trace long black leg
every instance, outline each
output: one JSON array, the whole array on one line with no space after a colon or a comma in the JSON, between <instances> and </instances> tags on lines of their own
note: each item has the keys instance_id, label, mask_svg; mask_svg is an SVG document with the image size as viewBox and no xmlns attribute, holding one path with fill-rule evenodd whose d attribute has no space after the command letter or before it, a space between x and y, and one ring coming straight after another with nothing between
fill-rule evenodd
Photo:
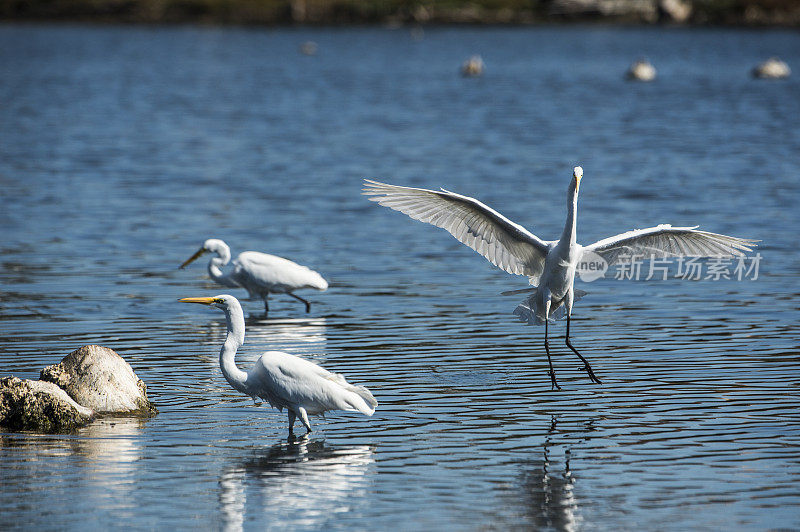
<instances>
[{"instance_id":1,"label":"long black leg","mask_svg":"<svg viewBox=\"0 0 800 532\"><path fill-rule=\"evenodd\" d=\"M264 296L264 302L265 314L265 318L268 316L269 310L268 298L268 294Z\"/></svg>"},{"instance_id":2,"label":"long black leg","mask_svg":"<svg viewBox=\"0 0 800 532\"><path fill-rule=\"evenodd\" d=\"M570 341L569 335L570 321L570 313L567 313L566 340L566 344L580 359L585 365L584 369L587 373L590 379L594 382L598 384L602 384L600 380L597 378L592 370L590 365L586 359L573 347Z\"/></svg>"},{"instance_id":3,"label":"long black leg","mask_svg":"<svg viewBox=\"0 0 800 532\"><path fill-rule=\"evenodd\" d=\"M544 344L548 359L549 367L549 373L551 380L552 388L560 390L561 388L558 384L556 380L552 363L549 349L548 334L548 321L549 320L545 319L545 339Z\"/></svg>"},{"instance_id":4,"label":"long black leg","mask_svg":"<svg viewBox=\"0 0 800 532\"><path fill-rule=\"evenodd\" d=\"M304 303L306 307L306 312L309 313L310 311L310 302L290 292L287 292L287 294L296 299Z\"/></svg>"}]
</instances>

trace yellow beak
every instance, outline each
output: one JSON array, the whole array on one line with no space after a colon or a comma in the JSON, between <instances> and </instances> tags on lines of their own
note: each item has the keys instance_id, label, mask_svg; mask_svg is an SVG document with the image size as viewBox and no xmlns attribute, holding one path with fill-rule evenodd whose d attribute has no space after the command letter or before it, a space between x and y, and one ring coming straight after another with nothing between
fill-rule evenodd
<instances>
[{"instance_id":1,"label":"yellow beak","mask_svg":"<svg viewBox=\"0 0 800 532\"><path fill-rule=\"evenodd\" d=\"M210 305L216 302L216 298L212 297L190 297L188 298L182 298L178 300L181 302L192 303L196 303L201 304Z\"/></svg>"},{"instance_id":2,"label":"yellow beak","mask_svg":"<svg viewBox=\"0 0 800 532\"><path fill-rule=\"evenodd\" d=\"M182 269L189 264L205 253L207 251L203 248L201 248L196 252L187 260L178 268Z\"/></svg>"}]
</instances>

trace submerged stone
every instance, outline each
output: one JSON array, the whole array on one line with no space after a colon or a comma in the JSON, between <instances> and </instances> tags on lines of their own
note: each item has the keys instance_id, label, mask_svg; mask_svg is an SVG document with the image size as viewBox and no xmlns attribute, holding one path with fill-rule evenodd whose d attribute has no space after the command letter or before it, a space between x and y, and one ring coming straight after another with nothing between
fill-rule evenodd
<instances>
[{"instance_id":1,"label":"submerged stone","mask_svg":"<svg viewBox=\"0 0 800 532\"><path fill-rule=\"evenodd\" d=\"M34 381L10 376L0 379L0 425L12 431L27 430L43 432L66 432L84 425L93 419L94 415L93 411L77 403L63 390L53 383L40 381Z\"/></svg>"},{"instance_id":2,"label":"submerged stone","mask_svg":"<svg viewBox=\"0 0 800 532\"><path fill-rule=\"evenodd\" d=\"M98 345L86 345L67 355L60 363L43 369L40 378L44 381L52 382L67 392L76 402L101 414L131 414L147 416L155 415L158 409L147 399L146 386L136 375L130 365L115 351Z\"/></svg>"}]
</instances>

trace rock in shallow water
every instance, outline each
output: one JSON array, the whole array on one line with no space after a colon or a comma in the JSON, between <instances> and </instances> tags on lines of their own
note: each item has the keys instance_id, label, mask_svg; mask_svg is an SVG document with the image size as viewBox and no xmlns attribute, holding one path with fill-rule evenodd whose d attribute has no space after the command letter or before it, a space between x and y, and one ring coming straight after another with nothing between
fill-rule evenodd
<instances>
[{"instance_id":1,"label":"rock in shallow water","mask_svg":"<svg viewBox=\"0 0 800 532\"><path fill-rule=\"evenodd\" d=\"M11 376L0 379L0 425L10 430L33 430L43 432L62 432L72 430L89 422L94 416L92 410L77 403L63 390L53 383L40 381L25 380Z\"/></svg>"},{"instance_id":2,"label":"rock in shallow water","mask_svg":"<svg viewBox=\"0 0 800 532\"><path fill-rule=\"evenodd\" d=\"M783 61L776 57L772 57L758 65L752 70L752 76L756 78L767 79L784 79L789 77L791 73L789 66Z\"/></svg>"},{"instance_id":3,"label":"rock in shallow water","mask_svg":"<svg viewBox=\"0 0 800 532\"><path fill-rule=\"evenodd\" d=\"M149 416L157 414L157 410L147 398L145 384L138 378L129 364L113 350L97 345L86 345L67 355L60 363L43 369L40 376L41 380L54 383L64 390L76 401L80 404L102 414L131 414Z\"/></svg>"},{"instance_id":4,"label":"rock in shallow water","mask_svg":"<svg viewBox=\"0 0 800 532\"><path fill-rule=\"evenodd\" d=\"M630 80L649 82L655 79L656 75L656 69L650 62L645 59L639 59L632 64L626 74L626 78Z\"/></svg>"}]
</instances>

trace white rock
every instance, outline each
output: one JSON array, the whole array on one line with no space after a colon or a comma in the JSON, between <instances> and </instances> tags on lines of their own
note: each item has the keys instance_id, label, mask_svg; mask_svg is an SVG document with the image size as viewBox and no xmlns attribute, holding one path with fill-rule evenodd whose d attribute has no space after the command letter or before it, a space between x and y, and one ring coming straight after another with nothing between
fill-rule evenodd
<instances>
[{"instance_id":1,"label":"white rock","mask_svg":"<svg viewBox=\"0 0 800 532\"><path fill-rule=\"evenodd\" d=\"M644 59L640 59L633 63L629 69L626 75L628 79L640 81L652 81L656 76L656 69L650 62Z\"/></svg>"},{"instance_id":2,"label":"white rock","mask_svg":"<svg viewBox=\"0 0 800 532\"><path fill-rule=\"evenodd\" d=\"M111 349L95 345L88 345L80 348L66 356L60 363L43 369L40 378L44 381L52 382L64 390L78 403L99 413L129 413L145 415L154 415L157 409L147 400L146 386L136 375L130 365L119 355Z\"/></svg>"},{"instance_id":3,"label":"white rock","mask_svg":"<svg viewBox=\"0 0 800 532\"><path fill-rule=\"evenodd\" d=\"M755 67L752 72L752 75L757 78L768 79L779 79L788 78L791 73L789 66L783 61L776 57L772 57Z\"/></svg>"}]
</instances>

